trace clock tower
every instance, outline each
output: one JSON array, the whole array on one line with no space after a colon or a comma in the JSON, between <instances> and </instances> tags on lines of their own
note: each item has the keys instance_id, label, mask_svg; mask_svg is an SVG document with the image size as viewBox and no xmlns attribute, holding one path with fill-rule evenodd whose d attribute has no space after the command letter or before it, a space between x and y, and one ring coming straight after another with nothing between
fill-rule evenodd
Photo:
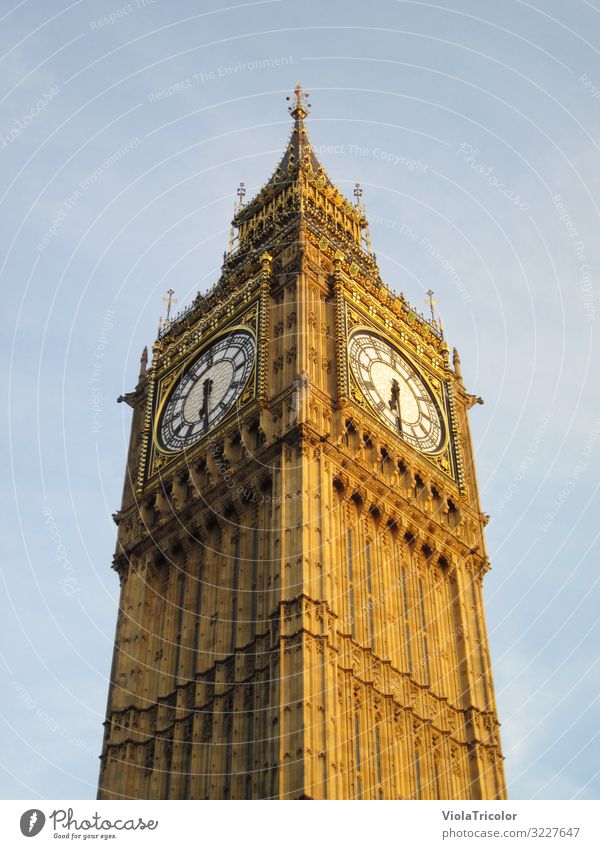
<instances>
[{"instance_id":1,"label":"clock tower","mask_svg":"<svg viewBox=\"0 0 600 849\"><path fill-rule=\"evenodd\" d=\"M292 134L280 163L255 198L236 207L231 242L218 283L163 327L153 347L151 367L144 352L137 387L122 398L134 411L114 563L121 585L98 793L100 799L505 799L506 792L482 596L482 580L489 568L467 414L477 399L464 388L457 351L451 359L439 322L424 318L382 281L372 252L359 190L350 203L332 183L311 148L304 123L309 111L299 85L291 102Z\"/></svg>"}]
</instances>

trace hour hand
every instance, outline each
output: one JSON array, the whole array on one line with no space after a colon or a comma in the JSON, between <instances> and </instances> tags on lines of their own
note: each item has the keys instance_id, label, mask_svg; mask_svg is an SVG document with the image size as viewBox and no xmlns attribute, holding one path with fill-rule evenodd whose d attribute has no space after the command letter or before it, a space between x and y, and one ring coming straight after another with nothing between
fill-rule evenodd
<instances>
[{"instance_id":1,"label":"hour hand","mask_svg":"<svg viewBox=\"0 0 600 849\"><path fill-rule=\"evenodd\" d=\"M203 396L202 405L199 412L200 419L204 422L204 429L208 429L208 412L209 414L208 404L210 393L212 389L213 381L207 378L203 383Z\"/></svg>"},{"instance_id":2,"label":"hour hand","mask_svg":"<svg viewBox=\"0 0 600 849\"><path fill-rule=\"evenodd\" d=\"M402 433L402 426L400 406L400 387L397 379L392 379L391 384L391 396L389 402L390 409L396 412L397 416L396 420L399 433Z\"/></svg>"}]
</instances>

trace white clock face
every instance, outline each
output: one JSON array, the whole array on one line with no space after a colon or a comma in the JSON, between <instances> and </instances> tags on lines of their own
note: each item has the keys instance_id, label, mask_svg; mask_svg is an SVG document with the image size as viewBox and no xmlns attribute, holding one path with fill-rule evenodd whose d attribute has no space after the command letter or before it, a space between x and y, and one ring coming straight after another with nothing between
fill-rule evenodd
<instances>
[{"instance_id":1,"label":"white clock face","mask_svg":"<svg viewBox=\"0 0 600 849\"><path fill-rule=\"evenodd\" d=\"M255 340L249 332L240 330L222 337L206 348L194 362L187 367L172 391L160 419L158 431L160 441L163 447L171 451L183 450L207 434L232 408L242 391L253 369L256 351Z\"/></svg>"},{"instance_id":2,"label":"white clock face","mask_svg":"<svg viewBox=\"0 0 600 849\"><path fill-rule=\"evenodd\" d=\"M379 417L405 440L423 453L432 454L441 450L445 435L443 421L438 405L419 373L396 349L377 335L362 330L352 335L349 344L349 359L352 370L362 392Z\"/></svg>"}]
</instances>

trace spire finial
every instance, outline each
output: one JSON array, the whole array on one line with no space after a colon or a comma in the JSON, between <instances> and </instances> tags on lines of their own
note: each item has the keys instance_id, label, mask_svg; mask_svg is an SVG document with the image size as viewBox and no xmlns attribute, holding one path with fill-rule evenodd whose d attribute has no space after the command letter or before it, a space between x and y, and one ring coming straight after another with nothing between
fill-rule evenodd
<instances>
[{"instance_id":1,"label":"spire finial","mask_svg":"<svg viewBox=\"0 0 600 849\"><path fill-rule=\"evenodd\" d=\"M308 101L309 94L303 90L301 84L299 83L295 87L294 92L295 102L293 106L288 107L288 111L294 120L295 124L299 124L309 113L308 109L309 109L311 105ZM286 99L291 102L292 97L288 96Z\"/></svg>"},{"instance_id":2,"label":"spire finial","mask_svg":"<svg viewBox=\"0 0 600 849\"><path fill-rule=\"evenodd\" d=\"M173 289L169 288L166 293L168 297L163 297L162 300L167 304L166 319L166 323L169 323L172 305L177 303L178 299L173 297L174 293L175 293Z\"/></svg>"},{"instance_id":3,"label":"spire finial","mask_svg":"<svg viewBox=\"0 0 600 849\"><path fill-rule=\"evenodd\" d=\"M243 208L246 191L245 183L242 180L236 190L236 200L234 204L234 219ZM229 236L229 255L233 254L235 240L234 223L232 220ZM224 263L227 258L227 252L224 253Z\"/></svg>"},{"instance_id":4,"label":"spire finial","mask_svg":"<svg viewBox=\"0 0 600 849\"><path fill-rule=\"evenodd\" d=\"M375 261L375 256L371 250L371 246L369 226L366 220L366 211L364 202L362 201L363 191L361 184L357 182L355 185L353 193L355 198L355 207L362 213L363 221L361 222L361 226L364 230L364 236L363 236L367 252Z\"/></svg>"},{"instance_id":5,"label":"spire finial","mask_svg":"<svg viewBox=\"0 0 600 849\"><path fill-rule=\"evenodd\" d=\"M427 297L425 301L430 307L431 314L431 318L432 322L435 322L435 307L438 303L437 299L433 297L434 293L432 289L428 289L427 293Z\"/></svg>"},{"instance_id":6,"label":"spire finial","mask_svg":"<svg viewBox=\"0 0 600 849\"><path fill-rule=\"evenodd\" d=\"M240 183L236 191L237 199L235 212L239 211L242 207L244 203L244 198L246 194L245 182L240 182Z\"/></svg>"}]
</instances>

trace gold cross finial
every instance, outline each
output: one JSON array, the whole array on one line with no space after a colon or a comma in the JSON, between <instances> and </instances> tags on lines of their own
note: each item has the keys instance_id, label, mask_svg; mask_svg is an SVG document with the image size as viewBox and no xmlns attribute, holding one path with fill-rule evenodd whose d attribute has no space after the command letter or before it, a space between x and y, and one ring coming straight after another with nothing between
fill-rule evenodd
<instances>
[{"instance_id":1,"label":"gold cross finial","mask_svg":"<svg viewBox=\"0 0 600 849\"><path fill-rule=\"evenodd\" d=\"M170 318L171 311L172 305L178 303L178 299L173 297L174 291L171 287L167 292L167 297L163 297L162 300L167 304L166 319L166 323L168 323Z\"/></svg>"},{"instance_id":2,"label":"gold cross finial","mask_svg":"<svg viewBox=\"0 0 600 849\"><path fill-rule=\"evenodd\" d=\"M434 292L430 288L427 292L427 297L425 301L430 307L432 321L435 321L435 315L434 308L438 303L437 299L433 299Z\"/></svg>"},{"instance_id":3,"label":"gold cross finial","mask_svg":"<svg viewBox=\"0 0 600 849\"><path fill-rule=\"evenodd\" d=\"M295 123L298 123L309 115L308 109L309 109L311 105L308 101L309 94L303 90L301 85L299 82L294 89L295 102L293 107L291 106L287 108L290 114L294 119ZM291 102L292 97L288 96L286 99Z\"/></svg>"},{"instance_id":4,"label":"gold cross finial","mask_svg":"<svg viewBox=\"0 0 600 849\"><path fill-rule=\"evenodd\" d=\"M360 200L363 194L363 191L361 186L358 182L357 184L356 182L354 190L354 195L356 199L356 206L360 206Z\"/></svg>"}]
</instances>

